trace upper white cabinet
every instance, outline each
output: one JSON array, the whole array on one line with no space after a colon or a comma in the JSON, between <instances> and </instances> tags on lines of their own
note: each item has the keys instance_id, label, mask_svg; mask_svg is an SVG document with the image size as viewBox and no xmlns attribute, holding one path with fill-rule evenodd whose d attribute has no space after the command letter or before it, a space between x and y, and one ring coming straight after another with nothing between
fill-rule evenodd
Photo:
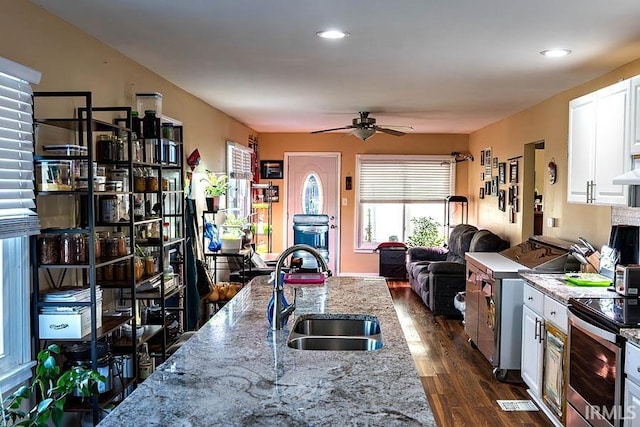
<instances>
[{"instance_id":1,"label":"upper white cabinet","mask_svg":"<svg viewBox=\"0 0 640 427\"><path fill-rule=\"evenodd\" d=\"M626 206L628 202L628 186L612 184L613 178L628 170L630 164L629 145L631 100L630 102L631 80L626 80L573 100L569 104L568 172L567 202Z\"/></svg>"},{"instance_id":2,"label":"upper white cabinet","mask_svg":"<svg viewBox=\"0 0 640 427\"><path fill-rule=\"evenodd\" d=\"M631 126L630 137L630 154L640 154L640 76L637 76L631 79L631 113L630 122Z\"/></svg>"}]
</instances>

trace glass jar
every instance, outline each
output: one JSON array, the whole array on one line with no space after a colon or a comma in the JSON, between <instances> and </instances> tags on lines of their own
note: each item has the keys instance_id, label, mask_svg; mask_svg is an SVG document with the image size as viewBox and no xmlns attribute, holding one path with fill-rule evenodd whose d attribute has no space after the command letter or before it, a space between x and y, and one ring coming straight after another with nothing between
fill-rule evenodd
<instances>
[{"instance_id":1,"label":"glass jar","mask_svg":"<svg viewBox=\"0 0 640 427\"><path fill-rule=\"evenodd\" d=\"M143 259L138 256L134 256L134 276L136 281L141 279L143 277L145 269Z\"/></svg>"},{"instance_id":2,"label":"glass jar","mask_svg":"<svg viewBox=\"0 0 640 427\"><path fill-rule=\"evenodd\" d=\"M173 123L166 122L168 123L163 123L161 128L162 134L162 138L168 139L170 140L174 140L174 128Z\"/></svg>"},{"instance_id":3,"label":"glass jar","mask_svg":"<svg viewBox=\"0 0 640 427\"><path fill-rule=\"evenodd\" d=\"M87 261L87 255L88 247L87 245L88 235L84 234L76 234L74 237L74 242L76 249L76 254L75 263L80 264L85 264Z\"/></svg>"},{"instance_id":4,"label":"glass jar","mask_svg":"<svg viewBox=\"0 0 640 427\"><path fill-rule=\"evenodd\" d=\"M146 179L145 175L144 170L140 168L136 168L134 171L134 191L137 192L144 192L146 189Z\"/></svg>"},{"instance_id":5,"label":"glass jar","mask_svg":"<svg viewBox=\"0 0 640 427\"><path fill-rule=\"evenodd\" d=\"M59 259L59 236L51 234L44 234L39 240L40 247L39 250L40 264L57 264Z\"/></svg>"},{"instance_id":6,"label":"glass jar","mask_svg":"<svg viewBox=\"0 0 640 427\"><path fill-rule=\"evenodd\" d=\"M102 267L103 271L103 280L108 281L113 281L115 277L114 272L114 266L113 264L109 264Z\"/></svg>"},{"instance_id":7,"label":"glass jar","mask_svg":"<svg viewBox=\"0 0 640 427\"><path fill-rule=\"evenodd\" d=\"M144 268L145 274L149 276L155 274L155 261L153 256L149 255L144 258Z\"/></svg>"},{"instance_id":8,"label":"glass jar","mask_svg":"<svg viewBox=\"0 0 640 427\"><path fill-rule=\"evenodd\" d=\"M140 221L144 219L144 213L145 215L143 201L137 198L134 202L134 218L136 221Z\"/></svg>"},{"instance_id":9,"label":"glass jar","mask_svg":"<svg viewBox=\"0 0 640 427\"><path fill-rule=\"evenodd\" d=\"M73 264L76 259L76 250L74 240L74 236L70 234L65 233L60 236L59 253L59 264Z\"/></svg>"},{"instance_id":10,"label":"glass jar","mask_svg":"<svg viewBox=\"0 0 640 427\"><path fill-rule=\"evenodd\" d=\"M155 192L159 191L159 187L158 176L148 175L146 178L146 191L151 192Z\"/></svg>"},{"instance_id":11,"label":"glass jar","mask_svg":"<svg viewBox=\"0 0 640 427\"><path fill-rule=\"evenodd\" d=\"M114 267L114 274L115 280L120 281L125 281L127 278L126 270L127 271L128 264L125 260L122 262L116 263Z\"/></svg>"},{"instance_id":12,"label":"glass jar","mask_svg":"<svg viewBox=\"0 0 640 427\"><path fill-rule=\"evenodd\" d=\"M108 135L99 135L96 144L96 161L110 161L114 160L114 147L112 137Z\"/></svg>"},{"instance_id":13,"label":"glass jar","mask_svg":"<svg viewBox=\"0 0 640 427\"><path fill-rule=\"evenodd\" d=\"M125 236L123 232L116 232L112 235L117 241L117 256L124 256L128 254L127 243Z\"/></svg>"},{"instance_id":14,"label":"glass jar","mask_svg":"<svg viewBox=\"0 0 640 427\"><path fill-rule=\"evenodd\" d=\"M159 240L160 238L160 227L158 222L153 222L148 225L147 230L147 239L154 240Z\"/></svg>"},{"instance_id":15,"label":"glass jar","mask_svg":"<svg viewBox=\"0 0 640 427\"><path fill-rule=\"evenodd\" d=\"M143 135L145 139L149 139L158 138L157 120L156 115L156 110L145 110L145 114L142 121L142 127Z\"/></svg>"},{"instance_id":16,"label":"glass jar","mask_svg":"<svg viewBox=\"0 0 640 427\"><path fill-rule=\"evenodd\" d=\"M96 281L100 282L100 281L104 280L103 267L99 267L95 269L95 271Z\"/></svg>"},{"instance_id":17,"label":"glass jar","mask_svg":"<svg viewBox=\"0 0 640 427\"><path fill-rule=\"evenodd\" d=\"M166 178L162 178L161 182L162 190L163 191L169 191L169 180Z\"/></svg>"},{"instance_id":18,"label":"glass jar","mask_svg":"<svg viewBox=\"0 0 640 427\"><path fill-rule=\"evenodd\" d=\"M107 237L105 240L105 256L110 257L117 257L118 255L118 239L115 237Z\"/></svg>"}]
</instances>

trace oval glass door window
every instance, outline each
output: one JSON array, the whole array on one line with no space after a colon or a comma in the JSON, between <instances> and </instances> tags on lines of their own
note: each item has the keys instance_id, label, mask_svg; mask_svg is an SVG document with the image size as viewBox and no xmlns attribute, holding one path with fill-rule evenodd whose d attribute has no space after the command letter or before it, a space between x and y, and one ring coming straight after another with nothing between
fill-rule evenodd
<instances>
[{"instance_id":1,"label":"oval glass door window","mask_svg":"<svg viewBox=\"0 0 640 427\"><path fill-rule=\"evenodd\" d=\"M323 193L321 183L318 176L314 173L310 173L306 178L302 190L302 197L304 214L320 214L323 208L322 203L323 198L321 193Z\"/></svg>"}]
</instances>

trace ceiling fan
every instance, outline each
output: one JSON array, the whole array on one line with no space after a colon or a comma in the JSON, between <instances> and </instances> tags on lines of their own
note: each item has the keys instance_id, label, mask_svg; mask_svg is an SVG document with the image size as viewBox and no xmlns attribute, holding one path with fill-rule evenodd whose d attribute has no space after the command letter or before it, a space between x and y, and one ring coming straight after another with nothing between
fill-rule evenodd
<instances>
[{"instance_id":1,"label":"ceiling fan","mask_svg":"<svg viewBox=\"0 0 640 427\"><path fill-rule=\"evenodd\" d=\"M360 139L365 141L377 132L381 132L396 136L401 136L405 135L405 132L376 125L376 119L372 117L369 117L370 112L359 112L359 117L353 119L351 125L335 128L320 130L311 132L311 134L321 133L347 129L354 129L350 132ZM407 126L401 126L411 129L414 128Z\"/></svg>"}]
</instances>

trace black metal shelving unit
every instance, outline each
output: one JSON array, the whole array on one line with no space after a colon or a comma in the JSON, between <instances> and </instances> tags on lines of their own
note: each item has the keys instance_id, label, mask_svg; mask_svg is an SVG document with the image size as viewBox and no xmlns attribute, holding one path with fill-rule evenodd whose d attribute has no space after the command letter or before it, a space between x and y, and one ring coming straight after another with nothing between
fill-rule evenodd
<instances>
[{"instance_id":1,"label":"black metal shelving unit","mask_svg":"<svg viewBox=\"0 0 640 427\"><path fill-rule=\"evenodd\" d=\"M49 225L39 235L32 238L31 253L33 280L33 331L36 352L54 340L64 345L76 343L89 344L91 349L91 369L98 369L98 346L107 343L113 356L130 358L132 376L123 375L121 370L113 374L110 389L93 398L90 404L69 397L65 411L92 412L94 425L98 422L100 408L119 401L137 385L138 353L143 343L157 343L152 353L160 363L166 359L171 338L164 324L139 324L139 305L158 302L163 319L168 311L176 312L181 326L185 318L185 281L183 263L186 242L185 237L182 126L175 127L180 140L171 143L176 148L172 162L163 157L163 146L168 143L160 137L141 146L152 147L154 153L147 158L136 159L135 141L132 137L131 107L93 107L91 92L34 92L35 165L53 161L86 162L86 178L89 185L79 190L73 188L77 169L73 168L70 188L44 185L37 188L36 205L42 222ZM51 336L38 328L41 308L66 306L90 307L90 332L80 337ZM60 236L86 236L86 262L73 264L53 263L41 264L38 244L45 235ZM97 191L93 184L95 176L94 163L98 167L126 170L128 174L127 190ZM128 240L126 255L109 257L103 253L98 258L96 246L98 231L122 231ZM90 300L77 302L45 302L40 299L47 285L53 289L67 286L89 290ZM104 133L121 137L126 154L116 160L99 157L95 136ZM156 248L158 255L156 272L136 277L136 251L137 247ZM158 189L136 193L134 185L135 168L150 168L157 177ZM83 149L80 153L52 154L41 147L49 141L56 142L61 132L67 132L65 138ZM114 197L124 202L123 215L115 222L102 222L101 207L104 199ZM47 112L73 105L76 118L39 118L38 100ZM160 236L155 241L138 239L139 231L153 224L157 227ZM117 306L131 307L132 315L101 316L100 308L113 309ZM134 212L135 202L138 197L155 212L145 211L145 218L136 218ZM125 276L117 279L104 277L117 266L124 268ZM165 261L170 262L175 272L169 278L164 275ZM131 327L131 336L125 336L120 329L127 322ZM154 290L140 291L153 282L160 282ZM109 115L111 121L97 120L96 115ZM135 336L139 326L143 327L141 336ZM143 147L141 156L147 155Z\"/></svg>"}]
</instances>

